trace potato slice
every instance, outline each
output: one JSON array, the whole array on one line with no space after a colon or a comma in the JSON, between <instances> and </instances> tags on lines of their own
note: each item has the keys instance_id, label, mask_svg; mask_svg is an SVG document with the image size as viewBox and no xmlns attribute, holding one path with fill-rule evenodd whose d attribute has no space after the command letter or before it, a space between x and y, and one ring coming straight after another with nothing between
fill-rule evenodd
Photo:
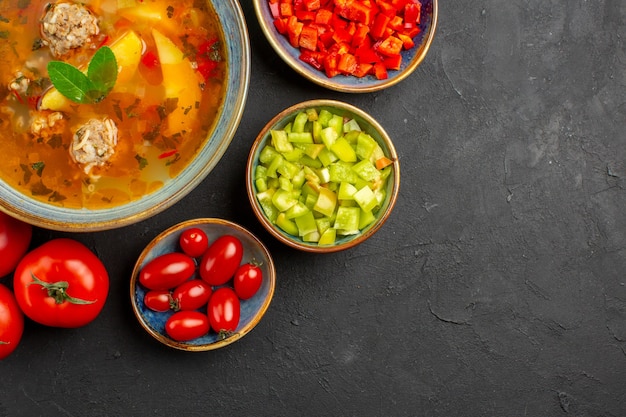
<instances>
[{"instance_id":1,"label":"potato slice","mask_svg":"<svg viewBox=\"0 0 626 417\"><path fill-rule=\"evenodd\" d=\"M201 95L200 83L198 77L189 60L179 48L167 37L154 28L152 32L155 42L161 66L166 99L178 99L177 106L168 116L168 134L174 134L186 130L191 130L197 113Z\"/></svg>"}]
</instances>

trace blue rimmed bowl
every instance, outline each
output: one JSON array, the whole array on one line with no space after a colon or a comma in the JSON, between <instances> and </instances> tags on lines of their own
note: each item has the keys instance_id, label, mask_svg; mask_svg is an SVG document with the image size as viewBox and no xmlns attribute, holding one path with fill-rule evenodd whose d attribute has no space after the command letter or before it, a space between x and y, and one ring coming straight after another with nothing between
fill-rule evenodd
<instances>
[{"instance_id":1,"label":"blue rimmed bowl","mask_svg":"<svg viewBox=\"0 0 626 417\"><path fill-rule=\"evenodd\" d=\"M268 41L277 54L294 70L299 74L314 83L331 90L348 93L366 93L381 90L397 84L412 74L425 58L433 41L436 29L438 17L438 0L422 0L421 18L419 26L421 31L413 40L416 45L412 48L402 52L402 64L399 70L389 70L387 79L380 80L371 75L362 78L358 78L353 76L337 75L331 78L327 77L325 73L300 60L300 50L290 44L288 38L278 32L274 24L274 19L268 5L268 0L253 0L256 15L261 28Z\"/></svg>"},{"instance_id":2,"label":"blue rimmed bowl","mask_svg":"<svg viewBox=\"0 0 626 417\"><path fill-rule=\"evenodd\" d=\"M235 134L242 116L247 98L250 76L250 47L246 22L239 2L235 0L205 0L218 17L223 34L225 55L227 60L227 78L224 98L212 128L208 131L208 136L194 158L177 176L166 181L161 188L136 200L115 207L99 209L77 209L57 206L33 198L20 192L0 178L0 209L10 215L28 223L48 229L77 232L87 232L118 228L144 220L167 209L179 201L200 184L215 167L228 148Z\"/></svg>"},{"instance_id":3,"label":"blue rimmed bowl","mask_svg":"<svg viewBox=\"0 0 626 417\"><path fill-rule=\"evenodd\" d=\"M271 255L261 241L250 232L238 224L223 219L209 218L199 218L190 220L174 225L161 233L153 239L141 253L135 265L130 282L130 297L133 310L136 317L143 329L154 338L165 345L176 349L188 351L204 351L217 349L228 345L240 339L248 333L258 324L269 307L274 293L276 278L275 268ZM261 268L263 279L261 287L251 299L241 300L241 312L239 324L235 332L224 338L212 331L205 335L191 341L181 342L172 339L165 333L165 324L167 320L174 312L155 312L146 307L143 301L147 290L138 281L139 273L144 266L153 259L163 254L180 251L179 244L180 235L185 230L191 228L199 228L206 233L211 243L221 236L228 234L234 236L240 240L243 246L243 254L242 263L253 261Z\"/></svg>"}]
</instances>

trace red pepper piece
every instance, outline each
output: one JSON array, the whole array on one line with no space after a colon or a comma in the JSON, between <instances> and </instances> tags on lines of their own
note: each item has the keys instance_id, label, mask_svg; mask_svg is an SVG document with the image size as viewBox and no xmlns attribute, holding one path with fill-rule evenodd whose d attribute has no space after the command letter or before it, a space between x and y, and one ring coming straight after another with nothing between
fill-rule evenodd
<instances>
[{"instance_id":1,"label":"red pepper piece","mask_svg":"<svg viewBox=\"0 0 626 417\"><path fill-rule=\"evenodd\" d=\"M384 66L389 70L399 70L401 66L402 62L402 56L398 54L393 56L385 57L383 61Z\"/></svg>"},{"instance_id":2,"label":"red pepper piece","mask_svg":"<svg viewBox=\"0 0 626 417\"><path fill-rule=\"evenodd\" d=\"M306 22L314 21L317 14L313 11L301 10L297 10L296 9L295 14L299 21Z\"/></svg>"},{"instance_id":3,"label":"red pepper piece","mask_svg":"<svg viewBox=\"0 0 626 417\"><path fill-rule=\"evenodd\" d=\"M330 25L331 22L333 17L333 13L330 10L322 8L317 11L316 15L315 20L314 20L316 24L325 25Z\"/></svg>"},{"instance_id":4,"label":"red pepper piece","mask_svg":"<svg viewBox=\"0 0 626 417\"><path fill-rule=\"evenodd\" d=\"M386 68L383 63L375 63L373 67L373 72L375 77L379 80L383 80L388 78L388 73Z\"/></svg>"},{"instance_id":5,"label":"red pepper piece","mask_svg":"<svg viewBox=\"0 0 626 417\"><path fill-rule=\"evenodd\" d=\"M276 18L273 23L277 30L280 34L285 35L287 34L287 18Z\"/></svg>"},{"instance_id":6,"label":"red pepper piece","mask_svg":"<svg viewBox=\"0 0 626 417\"><path fill-rule=\"evenodd\" d=\"M283 17L289 17L294 16L293 4L289 3L280 3L280 16Z\"/></svg>"},{"instance_id":7,"label":"red pepper piece","mask_svg":"<svg viewBox=\"0 0 626 417\"><path fill-rule=\"evenodd\" d=\"M336 6L336 12L341 16L348 20L362 23L368 25L372 22L373 14L372 7L368 6L365 2L358 0L351 0L346 1L342 0L335 2ZM341 2L341 6L337 4Z\"/></svg>"},{"instance_id":8,"label":"red pepper piece","mask_svg":"<svg viewBox=\"0 0 626 417\"><path fill-rule=\"evenodd\" d=\"M320 0L304 0L303 2L304 8L305 10L310 11L314 11L320 9L321 5Z\"/></svg>"},{"instance_id":9,"label":"red pepper piece","mask_svg":"<svg viewBox=\"0 0 626 417\"><path fill-rule=\"evenodd\" d=\"M405 23L419 25L421 18L421 3L407 3L404 8L404 19Z\"/></svg>"},{"instance_id":10,"label":"red pepper piece","mask_svg":"<svg viewBox=\"0 0 626 417\"><path fill-rule=\"evenodd\" d=\"M324 70L327 76L327 77L331 78L339 74L337 67L338 61L338 54L335 52L327 54L324 60Z\"/></svg>"},{"instance_id":11,"label":"red pepper piece","mask_svg":"<svg viewBox=\"0 0 626 417\"><path fill-rule=\"evenodd\" d=\"M399 32L395 34L402 42L403 43L403 47L405 50L409 50L415 46L415 44L413 40L410 36L404 34L404 33Z\"/></svg>"},{"instance_id":12,"label":"red pepper piece","mask_svg":"<svg viewBox=\"0 0 626 417\"><path fill-rule=\"evenodd\" d=\"M158 67L159 65L159 60L157 55L154 51L150 50L148 50L141 58L141 62L146 68L150 69L154 69Z\"/></svg>"},{"instance_id":13,"label":"red pepper piece","mask_svg":"<svg viewBox=\"0 0 626 417\"><path fill-rule=\"evenodd\" d=\"M370 28L370 34L374 39L378 40L383 38L385 31L390 20L391 20L389 16L382 14L377 14L375 18L373 23Z\"/></svg>"},{"instance_id":14,"label":"red pepper piece","mask_svg":"<svg viewBox=\"0 0 626 417\"><path fill-rule=\"evenodd\" d=\"M390 28L394 30L395 31L400 31L404 29L404 21L402 17L397 15L396 15L391 18L391 19L388 24L388 28Z\"/></svg>"},{"instance_id":15,"label":"red pepper piece","mask_svg":"<svg viewBox=\"0 0 626 417\"><path fill-rule=\"evenodd\" d=\"M302 28L299 38L299 45L300 47L314 52L317 48L318 37L318 33L316 28L310 25L307 25Z\"/></svg>"},{"instance_id":16,"label":"red pepper piece","mask_svg":"<svg viewBox=\"0 0 626 417\"><path fill-rule=\"evenodd\" d=\"M373 67L373 65L368 63L359 63L356 69L353 73L353 75L360 78L364 77L369 74Z\"/></svg>"},{"instance_id":17,"label":"red pepper piece","mask_svg":"<svg viewBox=\"0 0 626 417\"><path fill-rule=\"evenodd\" d=\"M159 159L163 159L169 157L179 152L175 149L174 149L172 150L171 150L164 152L158 156Z\"/></svg>"},{"instance_id":18,"label":"red pepper piece","mask_svg":"<svg viewBox=\"0 0 626 417\"><path fill-rule=\"evenodd\" d=\"M352 40L351 45L356 48L357 48L361 45L368 39L369 27L365 25L361 24L359 24L356 28L355 32L352 37Z\"/></svg>"},{"instance_id":19,"label":"red pepper piece","mask_svg":"<svg viewBox=\"0 0 626 417\"><path fill-rule=\"evenodd\" d=\"M375 44L373 48L379 53L386 56L390 57L392 56L399 55L402 49L403 45L402 41L398 38L394 36L390 36Z\"/></svg>"},{"instance_id":20,"label":"red pepper piece","mask_svg":"<svg viewBox=\"0 0 626 417\"><path fill-rule=\"evenodd\" d=\"M355 56L349 53L340 54L337 66L337 70L345 75L351 75L357 70L358 64Z\"/></svg>"},{"instance_id":21,"label":"red pepper piece","mask_svg":"<svg viewBox=\"0 0 626 417\"><path fill-rule=\"evenodd\" d=\"M302 30L304 26L304 24L298 21L296 16L290 16L287 21L287 33L290 43L294 48L298 48L299 44L299 38Z\"/></svg>"},{"instance_id":22,"label":"red pepper piece","mask_svg":"<svg viewBox=\"0 0 626 417\"><path fill-rule=\"evenodd\" d=\"M372 64L381 62L382 61L381 57L377 54L375 50L368 46L363 46L356 49L355 55L360 63L368 63Z\"/></svg>"},{"instance_id":23,"label":"red pepper piece","mask_svg":"<svg viewBox=\"0 0 626 417\"><path fill-rule=\"evenodd\" d=\"M380 0L376 2L380 12L390 17L393 17L397 15L398 11L399 10L394 7L394 5L390 3L385 1Z\"/></svg>"},{"instance_id":24,"label":"red pepper piece","mask_svg":"<svg viewBox=\"0 0 626 417\"><path fill-rule=\"evenodd\" d=\"M321 71L324 70L324 62L326 54L321 52L305 50L306 51L302 51L299 57L300 60L310 65L316 69Z\"/></svg>"},{"instance_id":25,"label":"red pepper piece","mask_svg":"<svg viewBox=\"0 0 626 417\"><path fill-rule=\"evenodd\" d=\"M280 14L280 6L278 0L270 0L269 3L270 11L274 19L281 17Z\"/></svg>"}]
</instances>

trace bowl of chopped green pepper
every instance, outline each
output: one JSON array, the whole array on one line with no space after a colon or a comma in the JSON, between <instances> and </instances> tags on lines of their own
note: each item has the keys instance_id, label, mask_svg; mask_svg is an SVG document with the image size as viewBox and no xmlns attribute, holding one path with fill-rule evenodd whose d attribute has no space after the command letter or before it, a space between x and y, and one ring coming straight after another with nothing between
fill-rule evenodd
<instances>
[{"instance_id":1,"label":"bowl of chopped green pepper","mask_svg":"<svg viewBox=\"0 0 626 417\"><path fill-rule=\"evenodd\" d=\"M350 104L335 100L319 99L298 103L282 111L269 121L257 136L250 150L246 170L246 187L250 203L256 216L268 232L284 244L303 251L321 253L335 252L351 248L372 237L389 218L398 197L400 182L400 165L393 142L383 127L368 113Z\"/></svg>"}]
</instances>

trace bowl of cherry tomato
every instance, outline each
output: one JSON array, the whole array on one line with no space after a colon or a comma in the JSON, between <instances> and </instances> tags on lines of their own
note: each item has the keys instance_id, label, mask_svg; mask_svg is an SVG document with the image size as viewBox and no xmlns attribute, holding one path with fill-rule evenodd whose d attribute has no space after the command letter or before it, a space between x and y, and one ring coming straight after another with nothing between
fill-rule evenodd
<instances>
[{"instance_id":1,"label":"bowl of cherry tomato","mask_svg":"<svg viewBox=\"0 0 626 417\"><path fill-rule=\"evenodd\" d=\"M274 264L269 252L260 240L242 226L223 219L201 218L186 221L173 226L156 236L141 253L135 265L130 282L130 296L134 313L140 324L151 336L169 347L187 351L205 351L221 348L238 340L248 333L259 323L269 306L274 292L276 276Z\"/></svg>"},{"instance_id":2,"label":"bowl of cherry tomato","mask_svg":"<svg viewBox=\"0 0 626 417\"><path fill-rule=\"evenodd\" d=\"M348 103L325 99L319 99L298 103L280 112L264 126L252 145L247 162L246 185L249 201L256 216L267 231L284 244L306 252L327 253L350 249L372 237L389 218L397 200L400 184L400 164L393 142L383 127L368 113Z\"/></svg>"},{"instance_id":3,"label":"bowl of cherry tomato","mask_svg":"<svg viewBox=\"0 0 626 417\"><path fill-rule=\"evenodd\" d=\"M364 93L376 91L395 85L406 78L419 66L426 56L434 38L438 16L438 0L332 1L308 0L297 1L289 0L253 0L256 15L263 33L276 53L297 73L315 83L332 90L349 93Z\"/></svg>"}]
</instances>

